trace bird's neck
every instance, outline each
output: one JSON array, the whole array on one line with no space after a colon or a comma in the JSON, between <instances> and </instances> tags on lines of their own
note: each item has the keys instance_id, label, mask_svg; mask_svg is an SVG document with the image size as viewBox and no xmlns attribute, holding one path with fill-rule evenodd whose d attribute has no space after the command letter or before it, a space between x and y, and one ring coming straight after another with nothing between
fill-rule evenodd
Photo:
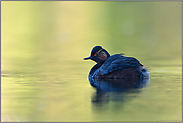
<instances>
[{"instance_id":1,"label":"bird's neck","mask_svg":"<svg viewBox=\"0 0 183 123\"><path fill-rule=\"evenodd\" d=\"M100 68L103 63L102 61L102 63L98 63L92 67L92 69L90 71L89 75L93 75L95 71L99 68Z\"/></svg>"}]
</instances>

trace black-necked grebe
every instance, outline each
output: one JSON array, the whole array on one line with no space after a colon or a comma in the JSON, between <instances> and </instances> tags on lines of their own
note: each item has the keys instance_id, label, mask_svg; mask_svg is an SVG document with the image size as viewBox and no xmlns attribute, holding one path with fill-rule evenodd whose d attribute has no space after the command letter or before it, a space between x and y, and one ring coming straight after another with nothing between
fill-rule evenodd
<instances>
[{"instance_id":1,"label":"black-necked grebe","mask_svg":"<svg viewBox=\"0 0 183 123\"><path fill-rule=\"evenodd\" d=\"M96 62L97 64L93 66L89 73L89 77L101 79L114 79L131 78L148 78L149 76L148 70L139 62L136 58L123 56L123 54L117 54L110 56L110 54L104 49L100 46L96 46L92 49L90 57L84 58L84 60L86 60L90 59Z\"/></svg>"}]
</instances>

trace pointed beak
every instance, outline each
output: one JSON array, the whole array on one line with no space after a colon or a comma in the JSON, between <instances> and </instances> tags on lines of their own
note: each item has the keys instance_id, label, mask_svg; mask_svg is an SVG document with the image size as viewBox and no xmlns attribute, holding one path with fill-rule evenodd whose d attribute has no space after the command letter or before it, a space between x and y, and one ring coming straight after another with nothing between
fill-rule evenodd
<instances>
[{"instance_id":1,"label":"pointed beak","mask_svg":"<svg viewBox=\"0 0 183 123\"><path fill-rule=\"evenodd\" d=\"M84 58L84 60L87 60L93 58L91 56L89 57Z\"/></svg>"}]
</instances>

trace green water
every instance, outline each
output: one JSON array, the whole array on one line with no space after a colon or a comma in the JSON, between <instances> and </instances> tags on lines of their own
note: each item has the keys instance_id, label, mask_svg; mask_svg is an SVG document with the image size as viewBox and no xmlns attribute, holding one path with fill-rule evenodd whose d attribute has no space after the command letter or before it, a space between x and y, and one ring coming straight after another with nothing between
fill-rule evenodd
<instances>
[{"instance_id":1,"label":"green water","mask_svg":"<svg viewBox=\"0 0 183 123\"><path fill-rule=\"evenodd\" d=\"M26 121L39 122L59 122L70 121L80 122L84 121L93 122L123 122L127 121L136 122L143 122L147 121L158 122L162 122L182 121L182 77L181 34L182 30L181 21L181 2L90 2L55 2L41 1L27 2L2 1L1 4L1 31L2 33L1 42L1 117L2 121L10 121L14 122L18 121L28 122ZM140 88L127 92L108 92L102 95L102 100L99 104L94 101L97 94L96 89L91 86L87 78L89 70L95 63L91 61L83 61L83 58L90 55L90 51L94 45L102 45L110 54L123 53L127 56L132 56L136 58L149 69L151 77L146 87Z\"/></svg>"}]
</instances>

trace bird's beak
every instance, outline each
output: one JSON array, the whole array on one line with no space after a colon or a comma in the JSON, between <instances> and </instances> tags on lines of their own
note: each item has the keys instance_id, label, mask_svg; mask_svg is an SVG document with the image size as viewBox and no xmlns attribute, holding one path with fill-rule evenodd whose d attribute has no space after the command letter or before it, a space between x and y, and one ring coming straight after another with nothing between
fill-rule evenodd
<instances>
[{"instance_id":1,"label":"bird's beak","mask_svg":"<svg viewBox=\"0 0 183 123\"><path fill-rule=\"evenodd\" d=\"M89 57L84 58L84 60L87 60L93 58L91 56Z\"/></svg>"}]
</instances>

